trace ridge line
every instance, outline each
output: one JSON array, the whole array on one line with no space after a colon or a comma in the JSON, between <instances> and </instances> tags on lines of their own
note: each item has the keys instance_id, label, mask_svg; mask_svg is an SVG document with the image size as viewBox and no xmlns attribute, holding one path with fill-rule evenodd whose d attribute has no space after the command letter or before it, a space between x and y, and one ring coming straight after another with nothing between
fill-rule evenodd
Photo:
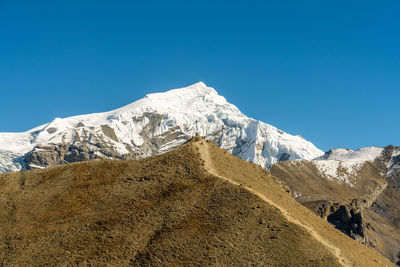
<instances>
[{"instance_id":1,"label":"ridge line","mask_svg":"<svg viewBox=\"0 0 400 267\"><path fill-rule=\"evenodd\" d=\"M351 267L352 266L346 258L342 254L340 249L332 244L328 241L323 238L318 232L311 227L302 223L297 219L291 216L284 208L277 204L272 201L263 194L247 186L238 183L226 177L219 175L215 170L213 161L209 153L209 145L206 141L202 140L194 144L199 150L201 158L203 159L205 163L204 167L207 172L222 179L231 183L235 185L241 186L248 191L257 196L270 205L278 209L283 216L290 222L297 225L305 230L315 239L327 248L328 251L332 253L335 258L336 258L340 265L347 267Z\"/></svg>"}]
</instances>

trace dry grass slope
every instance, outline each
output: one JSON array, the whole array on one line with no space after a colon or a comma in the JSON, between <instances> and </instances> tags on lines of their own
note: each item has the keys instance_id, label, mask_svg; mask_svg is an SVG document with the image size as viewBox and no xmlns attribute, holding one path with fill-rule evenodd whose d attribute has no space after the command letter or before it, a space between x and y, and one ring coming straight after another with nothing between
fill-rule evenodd
<instances>
[{"instance_id":1,"label":"dry grass slope","mask_svg":"<svg viewBox=\"0 0 400 267\"><path fill-rule=\"evenodd\" d=\"M396 222L396 218L399 218L400 210L398 203L399 195L396 184L390 181L400 180L395 178L389 179L385 177L386 169L386 164L378 159L374 162L366 162L358 172L353 177L352 183L356 186L354 187L328 180L324 175L322 175L312 162L300 161L292 161L280 162L273 165L270 171L272 175L278 178L282 181L293 191L301 195L297 200L313 211L317 211L322 200L331 200L338 203L347 204L353 199L358 199L363 206L362 214L364 223L368 225L365 229L367 245L372 245L380 254L399 265L400 249L400 219Z\"/></svg>"},{"instance_id":2,"label":"dry grass slope","mask_svg":"<svg viewBox=\"0 0 400 267\"><path fill-rule=\"evenodd\" d=\"M137 161L98 160L72 164L41 170L4 174L0 176L0 266L128 266L203 265L242 266L253 265L276 266L341 266L336 256L322 243L315 238L303 227L289 221L276 206L270 204L246 188L250 187L285 209L291 216L305 221L326 240L337 247L353 266L383 266L391 264L371 250L363 247L342 234L294 201L277 180L255 165L241 160L208 143L207 144L216 174L227 177L247 187L235 185L207 171L199 150L199 142L192 141L169 153Z\"/></svg>"}]
</instances>

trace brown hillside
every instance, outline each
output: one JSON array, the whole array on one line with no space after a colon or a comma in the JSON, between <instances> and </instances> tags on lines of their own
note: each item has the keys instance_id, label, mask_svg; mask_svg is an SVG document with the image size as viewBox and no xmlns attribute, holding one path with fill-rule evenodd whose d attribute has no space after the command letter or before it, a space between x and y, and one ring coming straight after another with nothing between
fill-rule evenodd
<instances>
[{"instance_id":1,"label":"brown hillside","mask_svg":"<svg viewBox=\"0 0 400 267\"><path fill-rule=\"evenodd\" d=\"M0 266L119 266L212 265L235 266L261 265L268 266L338 266L342 265L365 266L390 266L389 262L372 250L364 247L343 234L299 204L286 192L284 187L258 166L239 159L211 144L197 139L169 153L137 161L99 160L71 164L47 169L0 175L0 257Z\"/></svg>"},{"instance_id":2,"label":"brown hillside","mask_svg":"<svg viewBox=\"0 0 400 267\"><path fill-rule=\"evenodd\" d=\"M274 164L270 170L271 174L280 179L293 190L304 195L300 198L302 202L319 199L329 199L336 200L340 202L348 202L354 199L368 198L374 190L385 183L386 179L384 175L382 175L382 170L372 162L367 162L357 174L349 175L352 183L355 184L357 190L345 183L340 183L336 181L330 181L324 177L313 163L309 161L287 161Z\"/></svg>"},{"instance_id":3,"label":"brown hillside","mask_svg":"<svg viewBox=\"0 0 400 267\"><path fill-rule=\"evenodd\" d=\"M389 179L384 175L386 172L386 165L380 158L374 162L366 162L358 172L351 177L354 186L329 180L321 174L312 162L302 161L290 161L275 163L270 170L271 174L285 183L292 191L296 195L299 202L322 216L326 219L330 212L329 208L332 203L343 205L347 205L355 199L358 204L358 211L362 216L362 221L364 238L358 240L364 244L372 247L388 259L400 265L400 223L396 223L396 218L399 218L400 211L398 203L400 195L395 182L400 180L395 177Z\"/></svg>"}]
</instances>

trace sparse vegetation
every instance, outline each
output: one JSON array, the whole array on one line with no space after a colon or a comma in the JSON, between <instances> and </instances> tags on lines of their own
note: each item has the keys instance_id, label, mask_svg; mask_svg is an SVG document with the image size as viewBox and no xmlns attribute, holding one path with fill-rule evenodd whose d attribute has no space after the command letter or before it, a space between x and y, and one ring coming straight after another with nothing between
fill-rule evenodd
<instances>
[{"instance_id":1,"label":"sparse vegetation","mask_svg":"<svg viewBox=\"0 0 400 267\"><path fill-rule=\"evenodd\" d=\"M4 174L0 176L0 260L1 266L53 266L60 264L75 266L108 265L114 266L205 265L244 266L253 265L276 266L337 266L341 265L330 251L301 227L288 221L280 211L243 187L234 185L207 172L204 168L204 161L191 141L172 152L149 158L135 161L109 160L95 160L39 170ZM232 175L232 179L242 180L243 184L251 183L251 187L273 196L273 200L294 205L289 211L305 220L310 219L319 221L314 230L328 231L340 241L349 242L343 248L351 250L347 256L359 266L366 262L380 266L387 263L383 258L345 236L294 201L281 185L260 167L237 158L212 145L211 154L218 170L224 175ZM367 253L361 261L355 258L361 255L355 253Z\"/></svg>"}]
</instances>

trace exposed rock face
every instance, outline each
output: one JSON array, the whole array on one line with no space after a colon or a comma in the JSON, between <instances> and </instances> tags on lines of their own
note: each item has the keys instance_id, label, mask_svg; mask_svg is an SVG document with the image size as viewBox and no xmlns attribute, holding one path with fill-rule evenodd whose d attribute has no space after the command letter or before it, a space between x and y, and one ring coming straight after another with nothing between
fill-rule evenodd
<instances>
[{"instance_id":1,"label":"exposed rock face","mask_svg":"<svg viewBox=\"0 0 400 267\"><path fill-rule=\"evenodd\" d=\"M350 204L344 205L340 205L339 208L331 210L331 214L327 216L327 220L334 225L340 230L361 243L366 244L365 225L363 222L363 217L357 200L353 200Z\"/></svg>"},{"instance_id":2,"label":"exposed rock face","mask_svg":"<svg viewBox=\"0 0 400 267\"><path fill-rule=\"evenodd\" d=\"M387 186L384 190L382 194L379 195L371 206L371 210L390 221L400 231L400 168L400 147L388 146L383 155L382 159L386 166L387 170Z\"/></svg>"},{"instance_id":3,"label":"exposed rock face","mask_svg":"<svg viewBox=\"0 0 400 267\"><path fill-rule=\"evenodd\" d=\"M321 217L325 219L332 213L336 211L339 207L340 205L339 203L327 200L322 200L318 201L313 201L305 203L304 206L305 206L316 213Z\"/></svg>"},{"instance_id":4,"label":"exposed rock face","mask_svg":"<svg viewBox=\"0 0 400 267\"><path fill-rule=\"evenodd\" d=\"M181 131L179 127L174 127L160 135L156 134L160 131L160 122L164 116L160 114L144 113L142 117L134 119L138 123L147 122L140 134L143 140L142 144L128 143L124 143L124 148L130 153L122 153L114 144L120 141L115 133L114 129L107 125L100 125L100 133L97 128L78 129L72 133L73 144L65 142L58 144L38 145L25 155L24 161L26 165L26 169L33 169L54 166L69 163L101 158L106 159L133 159L146 157L157 154L162 153L171 142L175 142L180 144L188 140L191 137Z\"/></svg>"},{"instance_id":5,"label":"exposed rock face","mask_svg":"<svg viewBox=\"0 0 400 267\"><path fill-rule=\"evenodd\" d=\"M76 162L86 161L87 160L101 158L106 158L106 156L99 156L99 153L95 153L93 150L89 150L87 146L79 146L75 144L71 145L63 144L57 144L59 145L36 146L32 151L28 152L24 159L26 169L35 169L43 167L47 167ZM118 158L120 156L115 153L114 158ZM107 151L103 151L109 155L111 154Z\"/></svg>"},{"instance_id":6,"label":"exposed rock face","mask_svg":"<svg viewBox=\"0 0 400 267\"><path fill-rule=\"evenodd\" d=\"M354 199L350 203L346 204L341 204L337 202L326 200L315 201L303 204L307 207L318 214L318 215L334 225L338 229L349 236L363 244L368 245L365 230L365 224L363 220L363 216L362 212L361 207L358 202L358 200Z\"/></svg>"}]
</instances>

